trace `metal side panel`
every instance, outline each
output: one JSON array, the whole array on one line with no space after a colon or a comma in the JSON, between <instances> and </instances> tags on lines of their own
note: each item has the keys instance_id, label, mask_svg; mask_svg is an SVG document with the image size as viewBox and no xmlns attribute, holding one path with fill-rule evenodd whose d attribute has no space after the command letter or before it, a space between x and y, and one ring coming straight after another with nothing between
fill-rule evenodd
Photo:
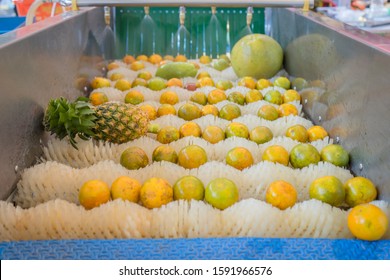
<instances>
[{"instance_id":1,"label":"metal side panel","mask_svg":"<svg viewBox=\"0 0 390 280\"><path fill-rule=\"evenodd\" d=\"M54 17L0 36L0 93L1 97L0 108L0 145L1 149L0 158L0 199L6 199L12 191L19 177L20 171L34 163L41 152L40 143L44 136L42 122L45 107L50 98L57 97L61 95L69 97L81 95L75 86L83 87L88 77L95 74L98 70L93 65L102 60L99 44L104 26L102 9L85 9L76 16L70 14Z\"/></svg>"},{"instance_id":2,"label":"metal side panel","mask_svg":"<svg viewBox=\"0 0 390 280\"><path fill-rule=\"evenodd\" d=\"M320 91L308 89L303 92L303 97L305 113L317 124L323 125L334 139L338 140L351 154L351 169L357 175L368 177L375 182L379 190L379 197L390 202L390 126L388 122L390 103L389 79L390 75L390 39L366 32L312 12L303 12L299 10L273 9L272 14L272 34L281 44L285 51L285 67L290 75L303 77L324 88Z\"/></svg>"}]
</instances>

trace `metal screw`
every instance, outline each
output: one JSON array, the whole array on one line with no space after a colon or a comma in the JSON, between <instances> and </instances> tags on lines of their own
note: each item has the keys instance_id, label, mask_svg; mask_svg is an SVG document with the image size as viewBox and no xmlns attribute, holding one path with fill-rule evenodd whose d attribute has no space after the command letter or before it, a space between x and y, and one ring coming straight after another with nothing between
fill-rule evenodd
<instances>
[{"instance_id":1,"label":"metal screw","mask_svg":"<svg viewBox=\"0 0 390 280\"><path fill-rule=\"evenodd\" d=\"M363 164L361 162L359 165L359 170L362 171L363 169Z\"/></svg>"},{"instance_id":2,"label":"metal screw","mask_svg":"<svg viewBox=\"0 0 390 280\"><path fill-rule=\"evenodd\" d=\"M337 144L340 143L340 139L339 136L336 136L336 142Z\"/></svg>"},{"instance_id":3,"label":"metal screw","mask_svg":"<svg viewBox=\"0 0 390 280\"><path fill-rule=\"evenodd\" d=\"M320 115L318 118L319 123L320 122L322 121L322 117Z\"/></svg>"},{"instance_id":4,"label":"metal screw","mask_svg":"<svg viewBox=\"0 0 390 280\"><path fill-rule=\"evenodd\" d=\"M308 99L304 99L304 104L307 104L308 103Z\"/></svg>"},{"instance_id":5,"label":"metal screw","mask_svg":"<svg viewBox=\"0 0 390 280\"><path fill-rule=\"evenodd\" d=\"M88 87L86 86L83 88L86 93L88 91Z\"/></svg>"},{"instance_id":6,"label":"metal screw","mask_svg":"<svg viewBox=\"0 0 390 280\"><path fill-rule=\"evenodd\" d=\"M18 173L19 169L20 168L16 165L14 169L15 173Z\"/></svg>"}]
</instances>

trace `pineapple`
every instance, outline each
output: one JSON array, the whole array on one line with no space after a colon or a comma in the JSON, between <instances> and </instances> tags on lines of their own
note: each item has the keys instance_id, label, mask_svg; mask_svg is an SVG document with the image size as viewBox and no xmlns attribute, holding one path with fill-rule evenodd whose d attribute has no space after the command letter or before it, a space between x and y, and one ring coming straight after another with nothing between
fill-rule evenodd
<instances>
[{"instance_id":1,"label":"pineapple","mask_svg":"<svg viewBox=\"0 0 390 280\"><path fill-rule=\"evenodd\" d=\"M142 110L130 104L111 102L104 103L95 107L85 100L79 99L74 102L70 102L62 97L50 101L46 110L43 123L46 130L57 136L60 140L68 136L71 144L77 149L75 137L77 136L85 140L92 138L119 144L127 142L145 135L148 131L149 125L149 120L146 113Z\"/></svg>"}]
</instances>

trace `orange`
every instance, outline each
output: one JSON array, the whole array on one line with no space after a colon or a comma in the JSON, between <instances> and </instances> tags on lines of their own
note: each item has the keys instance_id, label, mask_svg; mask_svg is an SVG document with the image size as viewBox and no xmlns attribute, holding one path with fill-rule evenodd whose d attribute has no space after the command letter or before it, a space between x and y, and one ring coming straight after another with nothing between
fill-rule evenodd
<instances>
[{"instance_id":1,"label":"orange","mask_svg":"<svg viewBox=\"0 0 390 280\"><path fill-rule=\"evenodd\" d=\"M335 144L331 144L326 146L322 149L320 154L321 156L322 161L330 162L331 163L337 166L344 167L348 166L349 160L349 154L341 145Z\"/></svg>"},{"instance_id":2,"label":"orange","mask_svg":"<svg viewBox=\"0 0 390 280\"><path fill-rule=\"evenodd\" d=\"M246 76L247 77L243 77L237 81L237 85L240 86L246 87L250 89L254 89L256 88L256 84L257 82L254 78Z\"/></svg>"},{"instance_id":3,"label":"orange","mask_svg":"<svg viewBox=\"0 0 390 280\"><path fill-rule=\"evenodd\" d=\"M249 131L246 125L236 122L232 122L228 124L225 129L225 134L226 138L233 137L241 137L247 139L249 138Z\"/></svg>"},{"instance_id":4,"label":"orange","mask_svg":"<svg viewBox=\"0 0 390 280\"><path fill-rule=\"evenodd\" d=\"M130 69L134 71L138 71L144 69L145 67L144 63L141 61L135 61L130 64Z\"/></svg>"},{"instance_id":5,"label":"orange","mask_svg":"<svg viewBox=\"0 0 390 280\"><path fill-rule=\"evenodd\" d=\"M190 169L197 168L207 162L207 155L205 150L201 147L197 145L189 145L180 150L179 154L178 155L178 164L183 167L187 169Z\"/></svg>"},{"instance_id":6,"label":"orange","mask_svg":"<svg viewBox=\"0 0 390 280\"><path fill-rule=\"evenodd\" d=\"M211 57L206 55L202 55L199 59L199 62L202 64L208 64L212 62L212 61Z\"/></svg>"},{"instance_id":7,"label":"orange","mask_svg":"<svg viewBox=\"0 0 390 280\"><path fill-rule=\"evenodd\" d=\"M197 123L193 122L190 121L185 123L179 128L180 138L191 136L196 137L200 137L202 133L201 128Z\"/></svg>"},{"instance_id":8,"label":"orange","mask_svg":"<svg viewBox=\"0 0 390 280\"><path fill-rule=\"evenodd\" d=\"M179 130L172 126L168 126L164 127L158 131L156 139L161 143L163 144L167 144L177 140L181 137L180 136Z\"/></svg>"},{"instance_id":9,"label":"orange","mask_svg":"<svg viewBox=\"0 0 390 280\"><path fill-rule=\"evenodd\" d=\"M248 103L257 102L255 101L263 100L263 96L261 92L260 91L256 89L251 89L253 90L248 91L245 96L245 102Z\"/></svg>"},{"instance_id":10,"label":"orange","mask_svg":"<svg viewBox=\"0 0 390 280\"><path fill-rule=\"evenodd\" d=\"M207 126L204 130L202 134L202 138L212 144L214 144L225 139L225 133L222 128L221 128L217 126Z\"/></svg>"},{"instance_id":11,"label":"orange","mask_svg":"<svg viewBox=\"0 0 390 280\"><path fill-rule=\"evenodd\" d=\"M190 121L201 117L202 115L201 109L196 105L188 102L188 103L183 104L178 110L178 114L177 112L178 117L183 119L187 121Z\"/></svg>"},{"instance_id":12,"label":"orange","mask_svg":"<svg viewBox=\"0 0 390 280\"><path fill-rule=\"evenodd\" d=\"M219 117L226 120L230 121L237 118L241 116L241 110L239 106L235 104L225 104L219 111Z\"/></svg>"},{"instance_id":13,"label":"orange","mask_svg":"<svg viewBox=\"0 0 390 280\"><path fill-rule=\"evenodd\" d=\"M196 78L199 80L206 77L209 78L212 76L206 71L201 71L197 74Z\"/></svg>"},{"instance_id":14,"label":"orange","mask_svg":"<svg viewBox=\"0 0 390 280\"><path fill-rule=\"evenodd\" d=\"M136 78L132 81L131 86L133 88L137 86L139 86L146 87L148 83L147 80L138 77Z\"/></svg>"},{"instance_id":15,"label":"orange","mask_svg":"<svg viewBox=\"0 0 390 280\"><path fill-rule=\"evenodd\" d=\"M171 55L165 55L163 58L163 60L168 61L173 61L174 59L175 58Z\"/></svg>"},{"instance_id":16,"label":"orange","mask_svg":"<svg viewBox=\"0 0 390 280\"><path fill-rule=\"evenodd\" d=\"M116 81L120 79L123 79L125 76L122 74L117 72L112 74L111 74L109 78L111 79L109 80Z\"/></svg>"},{"instance_id":17,"label":"orange","mask_svg":"<svg viewBox=\"0 0 390 280\"><path fill-rule=\"evenodd\" d=\"M118 63L114 62L112 62L107 65L107 69L108 71L119 68L120 66L119 67Z\"/></svg>"},{"instance_id":18,"label":"orange","mask_svg":"<svg viewBox=\"0 0 390 280\"><path fill-rule=\"evenodd\" d=\"M91 87L94 89L106 87L111 87L111 81L109 79L102 77L95 77L91 82Z\"/></svg>"},{"instance_id":19,"label":"orange","mask_svg":"<svg viewBox=\"0 0 390 280\"><path fill-rule=\"evenodd\" d=\"M261 118L265 119L266 120L273 121L279 118L279 113L277 109L273 106L269 104L266 104L259 108L257 115Z\"/></svg>"},{"instance_id":20,"label":"orange","mask_svg":"<svg viewBox=\"0 0 390 280\"><path fill-rule=\"evenodd\" d=\"M344 187L346 192L346 196L345 200L347 204L351 207L361 204L368 203L376 199L377 195L377 190L375 186L372 181L366 178L362 177L354 177L344 182Z\"/></svg>"},{"instance_id":21,"label":"orange","mask_svg":"<svg viewBox=\"0 0 390 280\"><path fill-rule=\"evenodd\" d=\"M131 89L132 84L126 79L121 79L117 80L114 87L119 90L124 91Z\"/></svg>"},{"instance_id":22,"label":"orange","mask_svg":"<svg viewBox=\"0 0 390 280\"><path fill-rule=\"evenodd\" d=\"M211 79L213 78L207 77L201 77L203 78L198 78L198 82L197 80L196 85L197 88L209 86L213 86L215 85L213 80Z\"/></svg>"},{"instance_id":23,"label":"orange","mask_svg":"<svg viewBox=\"0 0 390 280\"><path fill-rule=\"evenodd\" d=\"M345 196L345 190L341 181L337 177L333 176L325 176L315 179L310 185L309 192L310 198L319 200L325 203L327 203L333 206L340 206L344 202Z\"/></svg>"},{"instance_id":24,"label":"orange","mask_svg":"<svg viewBox=\"0 0 390 280\"><path fill-rule=\"evenodd\" d=\"M278 109L277 108L280 117L291 115L297 116L298 115L298 111L296 107L292 104L288 103L284 103L279 106Z\"/></svg>"},{"instance_id":25,"label":"orange","mask_svg":"<svg viewBox=\"0 0 390 280\"><path fill-rule=\"evenodd\" d=\"M242 170L249 167L253 165L254 161L253 157L249 150L243 147L235 147L228 152L226 156L226 163L231 166L239 170Z\"/></svg>"},{"instance_id":26,"label":"orange","mask_svg":"<svg viewBox=\"0 0 390 280\"><path fill-rule=\"evenodd\" d=\"M144 98L143 94L139 91L135 90L131 90L127 92L125 96L125 103L134 104L132 105L137 105L143 102L144 102Z\"/></svg>"},{"instance_id":27,"label":"orange","mask_svg":"<svg viewBox=\"0 0 390 280\"><path fill-rule=\"evenodd\" d=\"M297 199L297 192L293 185L285 181L281 180L277 181L275 181L271 183L267 189L266 194L266 202L282 210L291 207L296 203Z\"/></svg>"},{"instance_id":28,"label":"orange","mask_svg":"<svg viewBox=\"0 0 390 280\"><path fill-rule=\"evenodd\" d=\"M139 201L139 197L140 193L141 185L139 181L133 178L126 176L120 176L112 183L111 188L111 195L112 199L121 199L129 201L136 203Z\"/></svg>"},{"instance_id":29,"label":"orange","mask_svg":"<svg viewBox=\"0 0 390 280\"><path fill-rule=\"evenodd\" d=\"M295 168L302 168L310 165L311 164L317 164L320 160L321 159L320 154L316 148L310 144L302 143L299 144L295 146L294 146L290 152L290 159L291 165Z\"/></svg>"},{"instance_id":30,"label":"orange","mask_svg":"<svg viewBox=\"0 0 390 280\"><path fill-rule=\"evenodd\" d=\"M273 133L272 132L268 127L262 126L258 126L256 127L250 131L249 138L252 141L257 143L258 144L263 144L270 141L273 137Z\"/></svg>"},{"instance_id":31,"label":"orange","mask_svg":"<svg viewBox=\"0 0 390 280\"><path fill-rule=\"evenodd\" d=\"M143 61L147 62L148 61L148 57L145 55L138 55L136 58L137 61Z\"/></svg>"},{"instance_id":32,"label":"orange","mask_svg":"<svg viewBox=\"0 0 390 280\"><path fill-rule=\"evenodd\" d=\"M228 95L227 100L228 100L232 102L236 103L240 105L244 105L245 103L245 96L241 93L237 91L233 92L232 92Z\"/></svg>"},{"instance_id":33,"label":"orange","mask_svg":"<svg viewBox=\"0 0 390 280\"><path fill-rule=\"evenodd\" d=\"M232 82L230 80L226 80L222 79L224 80L219 80L215 85L216 88L223 90L227 90L233 87L234 86Z\"/></svg>"},{"instance_id":34,"label":"orange","mask_svg":"<svg viewBox=\"0 0 390 280\"><path fill-rule=\"evenodd\" d=\"M149 62L153 64L160 64L163 59L162 59L161 55L157 54L152 54L148 59Z\"/></svg>"},{"instance_id":35,"label":"orange","mask_svg":"<svg viewBox=\"0 0 390 280\"><path fill-rule=\"evenodd\" d=\"M304 143L308 141L308 135L307 130L304 126L300 125L295 125L290 127L289 127L286 132L286 136L294 140Z\"/></svg>"},{"instance_id":36,"label":"orange","mask_svg":"<svg viewBox=\"0 0 390 280\"><path fill-rule=\"evenodd\" d=\"M259 79L256 84L256 89L258 90L262 90L268 87L273 86L272 82L270 80L266 79Z\"/></svg>"},{"instance_id":37,"label":"orange","mask_svg":"<svg viewBox=\"0 0 390 280\"><path fill-rule=\"evenodd\" d=\"M84 208L88 210L101 205L109 201L111 196L110 191L109 185L104 182L100 180L89 180L82 185L79 192L79 202Z\"/></svg>"},{"instance_id":38,"label":"orange","mask_svg":"<svg viewBox=\"0 0 390 280\"><path fill-rule=\"evenodd\" d=\"M179 102L179 98L176 92L169 90L164 92L163 92L160 97L160 103L163 104L169 104L174 105Z\"/></svg>"},{"instance_id":39,"label":"orange","mask_svg":"<svg viewBox=\"0 0 390 280\"><path fill-rule=\"evenodd\" d=\"M177 159L178 157L176 152L175 149L168 145L161 145L157 147L156 147L153 152L152 155L152 160L155 161L159 162L160 161L166 161L174 163L177 163Z\"/></svg>"},{"instance_id":40,"label":"orange","mask_svg":"<svg viewBox=\"0 0 390 280\"><path fill-rule=\"evenodd\" d=\"M173 187L173 194L174 200L182 199L187 200L203 200L204 198L204 186L203 182L196 177L194 176L188 175L183 177L182 177L178 180L176 182Z\"/></svg>"},{"instance_id":41,"label":"orange","mask_svg":"<svg viewBox=\"0 0 390 280\"><path fill-rule=\"evenodd\" d=\"M167 84L167 87L172 87L174 86L179 87L183 87L183 83L181 79L177 78L172 78L168 80L166 84Z\"/></svg>"},{"instance_id":42,"label":"orange","mask_svg":"<svg viewBox=\"0 0 390 280\"><path fill-rule=\"evenodd\" d=\"M157 118L157 113L156 109L151 105L149 104L143 104L139 106L140 109L147 113L149 120L153 120Z\"/></svg>"},{"instance_id":43,"label":"orange","mask_svg":"<svg viewBox=\"0 0 390 280\"><path fill-rule=\"evenodd\" d=\"M152 78L153 74L152 76L151 72L144 70L146 71L141 71L137 74L137 78L140 78L146 81Z\"/></svg>"},{"instance_id":44,"label":"orange","mask_svg":"<svg viewBox=\"0 0 390 280\"><path fill-rule=\"evenodd\" d=\"M283 97L281 93L277 90L270 90L265 94L264 99L266 101L273 104L280 105L283 103Z\"/></svg>"},{"instance_id":45,"label":"orange","mask_svg":"<svg viewBox=\"0 0 390 280\"><path fill-rule=\"evenodd\" d=\"M184 55L178 54L174 59L175 62L186 62L187 60L186 56Z\"/></svg>"},{"instance_id":46,"label":"orange","mask_svg":"<svg viewBox=\"0 0 390 280\"><path fill-rule=\"evenodd\" d=\"M201 110L202 116L209 115L211 115L218 116L219 112L218 108L214 105L208 104L204 106L203 106Z\"/></svg>"},{"instance_id":47,"label":"orange","mask_svg":"<svg viewBox=\"0 0 390 280\"><path fill-rule=\"evenodd\" d=\"M109 101L107 95L101 92L92 92L89 97L89 100L92 105L97 106Z\"/></svg>"},{"instance_id":48,"label":"orange","mask_svg":"<svg viewBox=\"0 0 390 280\"><path fill-rule=\"evenodd\" d=\"M225 91L219 89L215 89L210 92L209 93L207 97L209 105L210 104L214 104L218 103L227 99L227 97L225 93Z\"/></svg>"},{"instance_id":49,"label":"orange","mask_svg":"<svg viewBox=\"0 0 390 280\"><path fill-rule=\"evenodd\" d=\"M287 90L290 89L291 83L288 78L284 77L279 77L275 79L273 83L275 87L276 86L283 88Z\"/></svg>"},{"instance_id":50,"label":"orange","mask_svg":"<svg viewBox=\"0 0 390 280\"><path fill-rule=\"evenodd\" d=\"M157 110L157 117L160 117L166 115L176 115L176 110L174 106L170 104L162 104Z\"/></svg>"},{"instance_id":51,"label":"orange","mask_svg":"<svg viewBox=\"0 0 390 280\"><path fill-rule=\"evenodd\" d=\"M235 203L239 200L239 193L236 184L232 181L226 178L216 178L209 182L205 190L205 201L214 207L218 209L223 210L227 208Z\"/></svg>"},{"instance_id":52,"label":"orange","mask_svg":"<svg viewBox=\"0 0 390 280\"><path fill-rule=\"evenodd\" d=\"M129 147L122 152L120 159L120 164L127 169L132 170L134 170L142 168L148 165L149 164L149 160L147 155L144 150L138 147L134 146L130 147Z\"/></svg>"},{"instance_id":53,"label":"orange","mask_svg":"<svg viewBox=\"0 0 390 280\"><path fill-rule=\"evenodd\" d=\"M266 161L270 161L275 163L279 163L283 165L287 166L289 162L289 156L288 152L283 146L277 145L274 145L270 146L264 151L262 156L262 160Z\"/></svg>"},{"instance_id":54,"label":"orange","mask_svg":"<svg viewBox=\"0 0 390 280\"><path fill-rule=\"evenodd\" d=\"M135 60L134 56L130 55L125 55L123 58L123 62L127 63L125 64L130 64L134 62Z\"/></svg>"},{"instance_id":55,"label":"orange","mask_svg":"<svg viewBox=\"0 0 390 280\"><path fill-rule=\"evenodd\" d=\"M374 205L370 204L361 204L353 208L348 215L348 227L351 232L356 238L369 241L373 241L378 240L382 238L386 232L388 227L388 218L386 214L378 207Z\"/></svg>"},{"instance_id":56,"label":"orange","mask_svg":"<svg viewBox=\"0 0 390 280\"><path fill-rule=\"evenodd\" d=\"M205 93L201 92L196 92L192 94L190 98L190 101L197 103L201 105L206 105L207 103L207 97Z\"/></svg>"},{"instance_id":57,"label":"orange","mask_svg":"<svg viewBox=\"0 0 390 280\"><path fill-rule=\"evenodd\" d=\"M326 130L321 126L312 126L307 130L309 137L309 141L312 142L317 140L324 139L328 134Z\"/></svg>"},{"instance_id":58,"label":"orange","mask_svg":"<svg viewBox=\"0 0 390 280\"><path fill-rule=\"evenodd\" d=\"M290 89L283 94L283 102L286 103L296 101L301 101L301 97L299 93L296 90Z\"/></svg>"},{"instance_id":59,"label":"orange","mask_svg":"<svg viewBox=\"0 0 390 280\"><path fill-rule=\"evenodd\" d=\"M157 208L167 204L173 200L173 189L169 182L164 179L160 178L153 177L145 181L140 190L140 200L143 206L150 209Z\"/></svg>"}]
</instances>

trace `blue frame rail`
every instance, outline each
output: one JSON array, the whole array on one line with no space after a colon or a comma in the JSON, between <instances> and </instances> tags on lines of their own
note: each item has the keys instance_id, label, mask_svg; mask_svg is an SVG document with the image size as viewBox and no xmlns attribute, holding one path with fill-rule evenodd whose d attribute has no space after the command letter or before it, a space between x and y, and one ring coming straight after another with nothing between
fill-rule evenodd
<instances>
[{"instance_id":1,"label":"blue frame rail","mask_svg":"<svg viewBox=\"0 0 390 280\"><path fill-rule=\"evenodd\" d=\"M298 239L292 238L285 239L275 238L197 238L193 239L170 239L92 240L54 240L34 241L0 242L0 259L54 259L59 260L72 259L83 260L87 259L98 260L146 260L165 259L198 260L211 259L216 260L221 259L236 260L240 259L249 260L253 259L276 260L390 260L390 240L385 240L374 242L368 242L359 240L327 239L302 238Z\"/></svg>"}]
</instances>

